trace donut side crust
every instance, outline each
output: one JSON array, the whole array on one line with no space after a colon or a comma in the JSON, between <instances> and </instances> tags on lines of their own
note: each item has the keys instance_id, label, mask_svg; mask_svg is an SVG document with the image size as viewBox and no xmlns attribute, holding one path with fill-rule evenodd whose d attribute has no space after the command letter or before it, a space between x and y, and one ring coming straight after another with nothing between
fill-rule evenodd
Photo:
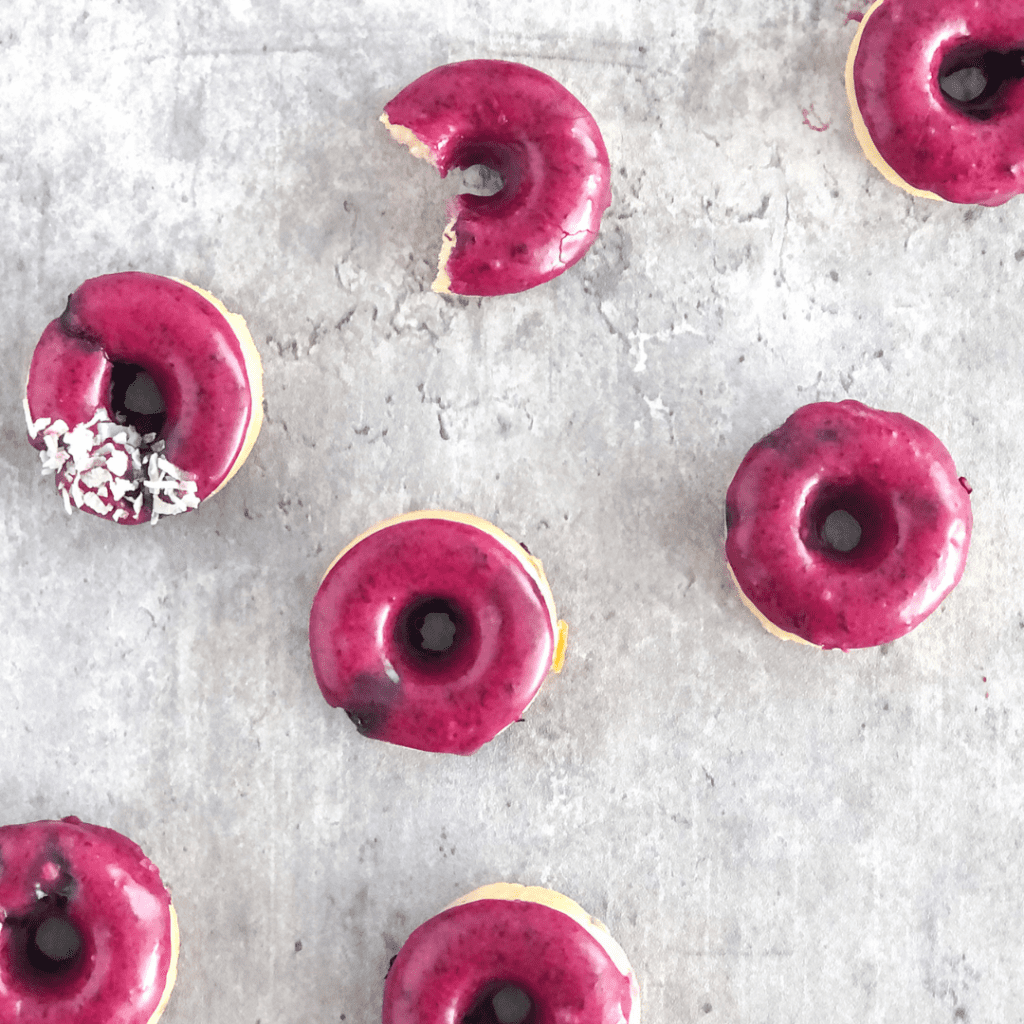
<instances>
[{"instance_id":1,"label":"donut side crust","mask_svg":"<svg viewBox=\"0 0 1024 1024\"><path fill-rule=\"evenodd\" d=\"M157 1024L168 1004L177 976L177 963L180 946L180 935L177 915L173 903L168 906L170 922L170 939L171 943L170 958L164 989L159 1002L147 1024Z\"/></svg>"},{"instance_id":2,"label":"donut side crust","mask_svg":"<svg viewBox=\"0 0 1024 1024\"><path fill-rule=\"evenodd\" d=\"M406 513L381 521L359 535L343 548L330 564L321 579L321 585L341 558L356 545L375 533L400 523L424 519L436 519L462 523L480 530L493 538L510 551L538 587L548 610L554 643L554 652L551 670L557 674L561 671L564 661L567 640L568 626L564 621L558 619L553 595L540 559L528 553L520 544L494 524L472 514L439 510L420 510Z\"/></svg>"},{"instance_id":3,"label":"donut side crust","mask_svg":"<svg viewBox=\"0 0 1024 1024\"><path fill-rule=\"evenodd\" d=\"M195 291L213 305L229 325L238 341L242 355L251 398L249 422L237 456L223 480L207 497L211 497L222 489L238 471L251 453L263 423L263 401L264 397L262 361L245 320L240 314L230 312L220 299L205 289L182 279L172 278Z\"/></svg>"},{"instance_id":4,"label":"donut side crust","mask_svg":"<svg viewBox=\"0 0 1024 1024\"><path fill-rule=\"evenodd\" d=\"M784 641L792 641L821 650L820 646L794 633L787 632L767 618L757 607L744 592L738 581L731 565L727 560L726 564L733 583L744 605L757 619L761 625L767 632Z\"/></svg>"},{"instance_id":5,"label":"donut side crust","mask_svg":"<svg viewBox=\"0 0 1024 1024\"><path fill-rule=\"evenodd\" d=\"M492 900L537 903L568 916L598 942L618 971L630 980L635 996L628 1024L640 1024L640 1010L639 987L635 974L623 949L613 937L605 924L591 915L575 901L557 891L538 886L525 886L521 884L499 882L482 886L448 904L442 911L481 900Z\"/></svg>"},{"instance_id":6,"label":"donut side crust","mask_svg":"<svg viewBox=\"0 0 1024 1024\"><path fill-rule=\"evenodd\" d=\"M916 188L904 180L887 162L881 154L870 134L860 110L856 95L854 69L857 55L866 26L872 15L886 0L876 0L866 12L860 22L849 51L846 63L845 74L846 91L855 135L867 159L888 181L914 196L946 202L943 197L933 192Z\"/></svg>"}]
</instances>

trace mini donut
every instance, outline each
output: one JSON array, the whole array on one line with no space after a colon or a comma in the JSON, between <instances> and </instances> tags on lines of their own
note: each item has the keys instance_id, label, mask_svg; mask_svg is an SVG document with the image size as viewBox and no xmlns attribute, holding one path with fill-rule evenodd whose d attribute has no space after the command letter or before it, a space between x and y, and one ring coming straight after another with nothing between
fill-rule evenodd
<instances>
[{"instance_id":1,"label":"mini donut","mask_svg":"<svg viewBox=\"0 0 1024 1024\"><path fill-rule=\"evenodd\" d=\"M528 289L556 277L582 257L596 238L603 212L611 202L609 160L600 131L585 107L556 80L539 71L518 63L496 60L471 60L438 67L414 81L386 105L381 120L395 138L446 176L450 169L484 165L500 173L504 186L492 196L458 195L450 200L434 292L479 296L507 294Z\"/></svg>"},{"instance_id":2,"label":"mini donut","mask_svg":"<svg viewBox=\"0 0 1024 1024\"><path fill-rule=\"evenodd\" d=\"M30 442L39 450L44 474L53 473L69 514L74 507L127 526L190 510L224 486L249 456L262 423L262 370L259 356L242 316L228 312L214 296L189 283L145 273L125 272L89 279L70 296L64 313L48 325L35 349L26 386L25 410ZM139 412L128 409L123 399L142 370L150 376L166 409Z\"/></svg>"},{"instance_id":3,"label":"mini donut","mask_svg":"<svg viewBox=\"0 0 1024 1024\"><path fill-rule=\"evenodd\" d=\"M391 965L385 982L382 1024L498 1024L520 1020L525 1024L640 1024L639 986L624 952L605 927L570 898L545 888L499 883L477 888L413 931ZM503 1014L494 996L511 988L520 990L529 1000L526 1017Z\"/></svg>"},{"instance_id":4,"label":"mini donut","mask_svg":"<svg viewBox=\"0 0 1024 1024\"><path fill-rule=\"evenodd\" d=\"M495 526L472 515L439 511L420 511L401 515L376 525L348 545L328 568L313 603L310 620L310 648L315 675L327 703L345 710L362 735L426 751L471 754L521 716L550 671L561 671L567 627L556 615L553 598L540 561Z\"/></svg>"},{"instance_id":5,"label":"mini donut","mask_svg":"<svg viewBox=\"0 0 1024 1024\"><path fill-rule=\"evenodd\" d=\"M868 159L889 180L915 196L995 206L1024 191L1024 5L1018 0L877 0L864 15L850 49L846 67L846 87L856 135ZM968 94L954 79L967 73L979 83Z\"/></svg>"},{"instance_id":6,"label":"mini donut","mask_svg":"<svg viewBox=\"0 0 1024 1024\"><path fill-rule=\"evenodd\" d=\"M749 450L731 482L726 499L726 559L743 601L773 635L826 648L853 649L885 644L906 634L928 616L962 578L972 530L970 487L957 473L949 452L929 430L904 415L879 411L849 400L805 405ZM846 514L860 528L852 546L835 547L829 538L830 516Z\"/></svg>"},{"instance_id":7,"label":"mini donut","mask_svg":"<svg viewBox=\"0 0 1024 1024\"><path fill-rule=\"evenodd\" d=\"M0 1020L7 1024L154 1024L162 1015L175 981L179 941L176 913L158 872L137 845L114 830L81 822L76 816L59 820L0 827Z\"/></svg>"}]
</instances>

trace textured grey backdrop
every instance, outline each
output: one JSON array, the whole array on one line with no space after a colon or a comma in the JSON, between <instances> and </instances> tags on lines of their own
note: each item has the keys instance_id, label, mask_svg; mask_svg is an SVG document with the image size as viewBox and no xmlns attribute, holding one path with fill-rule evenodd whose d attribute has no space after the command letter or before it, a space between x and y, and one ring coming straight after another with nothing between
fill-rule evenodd
<instances>
[{"instance_id":1,"label":"textured grey backdrop","mask_svg":"<svg viewBox=\"0 0 1024 1024\"><path fill-rule=\"evenodd\" d=\"M387 963L412 928L464 891L497 878L544 884L568 893L608 923L638 969L647 1022L1012 1022L1024 1020L1022 845L1022 423L1018 316L1024 240L1024 200L988 210L913 200L885 182L859 153L845 107L841 70L855 28L839 0L630 0L196 1L10 0L0 8L0 189L3 316L0 320L0 604L5 636L0 681L0 821L75 814L132 835L158 864L179 908L184 946L166 1024L374 1024ZM889 647L841 655L776 642L741 606L722 564L723 492L748 446L805 401L851 397L913 416L938 433L974 487L975 537L964 582L923 627ZM570 636L569 658L521 723L470 759L428 755L367 741L321 699L307 657L306 616L321 573L342 544L380 518L431 505L490 518L542 556ZM25 439L20 400L34 341L81 279L126 268L181 276L212 290L248 319L265 363L268 418L251 459L227 489L190 516L130 530L64 511ZM614 200L591 254L561 279L522 295L488 300L441 298L430 292L448 185L391 140L376 119L385 101L435 64L474 57L519 59L554 75L585 102L602 128L613 162Z\"/></svg>"}]
</instances>

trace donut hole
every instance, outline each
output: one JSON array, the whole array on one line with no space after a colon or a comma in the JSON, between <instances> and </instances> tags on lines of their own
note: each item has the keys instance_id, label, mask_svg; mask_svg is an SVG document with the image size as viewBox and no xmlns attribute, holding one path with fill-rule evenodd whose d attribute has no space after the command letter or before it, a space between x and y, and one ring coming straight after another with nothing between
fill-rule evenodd
<instances>
[{"instance_id":1,"label":"donut hole","mask_svg":"<svg viewBox=\"0 0 1024 1024\"><path fill-rule=\"evenodd\" d=\"M527 992L515 984L504 982L498 982L487 987L475 1000L472 1008L462 1019L461 1024L531 1024L533 1017L533 1003Z\"/></svg>"},{"instance_id":2,"label":"donut hole","mask_svg":"<svg viewBox=\"0 0 1024 1024\"><path fill-rule=\"evenodd\" d=\"M56 915L44 919L31 931L27 950L29 958L35 968L46 973L55 973L66 970L73 966L82 949L82 937L71 921L64 916Z\"/></svg>"},{"instance_id":3,"label":"donut hole","mask_svg":"<svg viewBox=\"0 0 1024 1024\"><path fill-rule=\"evenodd\" d=\"M4 929L10 933L7 947L11 972L23 980L26 985L40 989L63 989L66 985L74 983L86 961L83 935L66 913L66 900L58 896L47 896L40 900L23 915L10 915L4 923Z\"/></svg>"},{"instance_id":4,"label":"donut hole","mask_svg":"<svg viewBox=\"0 0 1024 1024\"><path fill-rule=\"evenodd\" d=\"M834 550L844 553L851 551L859 544L862 534L862 528L854 516L844 509L836 509L826 517L822 530L823 540Z\"/></svg>"},{"instance_id":5,"label":"donut hole","mask_svg":"<svg viewBox=\"0 0 1024 1024\"><path fill-rule=\"evenodd\" d=\"M447 661L465 645L468 633L466 619L458 605L450 599L441 597L431 597L415 601L405 608L399 617L396 629L396 638L408 654L423 661Z\"/></svg>"},{"instance_id":6,"label":"donut hole","mask_svg":"<svg viewBox=\"0 0 1024 1024\"><path fill-rule=\"evenodd\" d=\"M118 422L130 425L142 433L160 433L166 420L166 403L153 377L140 365L127 363L114 363L111 371L110 398L111 411Z\"/></svg>"},{"instance_id":7,"label":"donut hole","mask_svg":"<svg viewBox=\"0 0 1024 1024\"><path fill-rule=\"evenodd\" d=\"M821 485L808 499L800 527L801 538L806 547L834 563L864 570L871 570L894 548L897 537L897 526L891 503L881 491L868 482L858 481L850 483Z\"/></svg>"},{"instance_id":8,"label":"donut hole","mask_svg":"<svg viewBox=\"0 0 1024 1024\"><path fill-rule=\"evenodd\" d=\"M454 155L450 165L460 171L461 185L458 190L463 196L463 203L468 206L488 207L501 206L518 192L525 157L516 144L488 142L481 143L471 142L464 144Z\"/></svg>"},{"instance_id":9,"label":"donut hole","mask_svg":"<svg viewBox=\"0 0 1024 1024\"><path fill-rule=\"evenodd\" d=\"M946 102L956 110L976 120L987 120L1005 108L1005 87L1008 82L1024 78L1024 50L1002 51L984 48L974 42L952 50L941 61L938 76L939 89Z\"/></svg>"},{"instance_id":10,"label":"donut hole","mask_svg":"<svg viewBox=\"0 0 1024 1024\"><path fill-rule=\"evenodd\" d=\"M459 193L486 197L494 195L501 191L504 187L504 179L499 171L484 164L479 163L460 169L461 182L457 182Z\"/></svg>"}]
</instances>

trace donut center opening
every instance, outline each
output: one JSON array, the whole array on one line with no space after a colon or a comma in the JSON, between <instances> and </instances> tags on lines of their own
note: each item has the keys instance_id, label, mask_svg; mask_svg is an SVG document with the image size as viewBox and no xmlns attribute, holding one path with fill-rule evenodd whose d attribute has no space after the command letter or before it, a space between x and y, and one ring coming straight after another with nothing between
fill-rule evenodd
<instances>
[{"instance_id":1,"label":"donut center opening","mask_svg":"<svg viewBox=\"0 0 1024 1024\"><path fill-rule=\"evenodd\" d=\"M482 163L478 163L458 170L461 182L457 181L457 191L461 194L466 194L487 197L499 193L504 187L505 183L504 178L499 170Z\"/></svg>"},{"instance_id":2,"label":"donut center opening","mask_svg":"<svg viewBox=\"0 0 1024 1024\"><path fill-rule=\"evenodd\" d=\"M528 1024L532 1018L533 1003L528 994L521 988L513 984L501 982L496 991L492 985L478 998L470 1012L463 1017L461 1024Z\"/></svg>"},{"instance_id":3,"label":"donut center opening","mask_svg":"<svg viewBox=\"0 0 1024 1024\"><path fill-rule=\"evenodd\" d=\"M62 987L71 981L84 961L83 952L84 943L82 934L68 916L66 897L50 894L37 901L22 915L9 915L3 927L9 932L8 950L12 972L22 978L28 984L41 988Z\"/></svg>"},{"instance_id":4,"label":"donut center opening","mask_svg":"<svg viewBox=\"0 0 1024 1024\"><path fill-rule=\"evenodd\" d=\"M118 422L131 425L141 433L160 433L166 419L166 403L153 377L141 365L126 363L114 363L111 371L110 399L111 411Z\"/></svg>"},{"instance_id":5,"label":"donut center opening","mask_svg":"<svg viewBox=\"0 0 1024 1024\"><path fill-rule=\"evenodd\" d=\"M1003 87L1007 82L1024 78L1024 50L1002 51L986 49L973 44L957 49L946 56L941 63L938 78L940 91L947 102L962 113L979 120L987 120L1001 109Z\"/></svg>"},{"instance_id":6,"label":"donut center opening","mask_svg":"<svg viewBox=\"0 0 1024 1024\"><path fill-rule=\"evenodd\" d=\"M828 546L837 551L845 553L855 549L860 542L862 534L862 528L854 516L844 509L836 509L826 517L822 530L823 539Z\"/></svg>"},{"instance_id":7,"label":"donut center opening","mask_svg":"<svg viewBox=\"0 0 1024 1024\"><path fill-rule=\"evenodd\" d=\"M52 916L44 919L30 932L27 955L35 968L49 974L60 972L72 967L82 948L82 937L70 920L63 916Z\"/></svg>"},{"instance_id":8,"label":"donut center opening","mask_svg":"<svg viewBox=\"0 0 1024 1024\"><path fill-rule=\"evenodd\" d=\"M470 206L499 207L517 193L520 186L525 159L520 146L513 143L471 142L463 145L453 156L449 171L459 171L454 177L456 191L465 197L462 202Z\"/></svg>"},{"instance_id":9,"label":"donut center opening","mask_svg":"<svg viewBox=\"0 0 1024 1024\"><path fill-rule=\"evenodd\" d=\"M874 484L864 481L854 483L821 485L809 498L801 524L801 538L807 548L818 553L835 564L869 570L879 563L895 546L897 538L897 525L891 503Z\"/></svg>"},{"instance_id":10,"label":"donut center opening","mask_svg":"<svg viewBox=\"0 0 1024 1024\"><path fill-rule=\"evenodd\" d=\"M446 598L419 599L404 610L398 624L398 638L409 652L422 659L431 661L443 659L454 653L464 642L467 630L464 616L456 603Z\"/></svg>"}]
</instances>

